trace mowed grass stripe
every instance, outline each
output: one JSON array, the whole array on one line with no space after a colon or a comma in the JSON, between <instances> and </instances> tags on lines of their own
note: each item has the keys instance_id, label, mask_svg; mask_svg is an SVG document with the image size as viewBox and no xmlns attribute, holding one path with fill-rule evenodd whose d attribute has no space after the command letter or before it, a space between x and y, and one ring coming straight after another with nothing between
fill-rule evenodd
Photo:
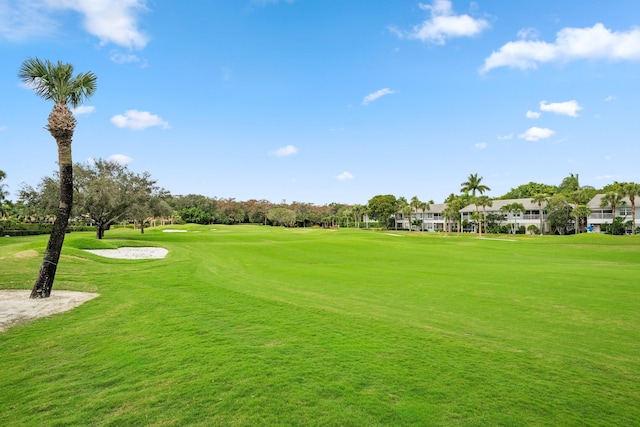
<instances>
[{"instance_id":1,"label":"mowed grass stripe","mask_svg":"<svg viewBox=\"0 0 640 427\"><path fill-rule=\"evenodd\" d=\"M637 425L640 375L637 297L638 241L604 236L522 239L515 242L483 240L474 237L406 234L399 237L364 231L286 230L262 227L187 227L189 233L163 233L151 229L143 236L124 231L109 233L109 245L152 244L170 249L168 259L136 262L101 259L79 251L81 235L69 235L59 279L61 283L95 287L102 296L70 312L14 329L0 336L0 389L0 422L4 425L38 425L54 419L61 424L266 425ZM44 239L30 238L24 244L44 248ZM30 265L15 264L21 272L38 264L37 256ZM584 259L599 260L606 264L591 266ZM0 255L8 250L2 241Z\"/></svg>"}]
</instances>

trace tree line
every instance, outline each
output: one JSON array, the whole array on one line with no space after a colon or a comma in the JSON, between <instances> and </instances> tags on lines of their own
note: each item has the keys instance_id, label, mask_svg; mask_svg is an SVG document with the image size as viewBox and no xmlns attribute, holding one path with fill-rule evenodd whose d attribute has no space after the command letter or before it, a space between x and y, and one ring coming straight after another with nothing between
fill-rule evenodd
<instances>
[{"instance_id":1,"label":"tree line","mask_svg":"<svg viewBox=\"0 0 640 427\"><path fill-rule=\"evenodd\" d=\"M69 218L72 229L95 228L97 238L102 238L113 224L132 224L143 233L147 226L167 223L226 224L258 224L291 227L369 227L372 222L378 227L397 229L396 213L406 218L429 212L434 201L422 201L416 195L409 199L392 195L378 195L371 198L366 205L334 203L323 205L295 201L275 203L263 199L242 201L231 198L218 198L195 194L175 195L160 187L148 172L134 173L128 166L99 159L83 164L74 164L73 208ZM442 213L445 221L445 231L474 229L479 233L520 233L525 232L514 223L503 225L504 214L525 213L522 203L511 203L501 207L501 214L487 213L494 200L509 199L529 199L546 213L547 228L554 234L584 231L590 211L586 204L596 193L604 193L603 206L615 209L623 204L623 198L628 196L634 205L634 194L640 192L638 184L615 182L600 189L580 185L578 174L570 174L558 186L532 182L522 185L495 199L483 194L490 189L477 174L470 174L457 195L452 193L445 199L446 207ZM16 204L3 198L8 194L0 180L0 193L5 230L11 224L49 224L54 221L59 199L58 173L43 178L35 188L24 183L19 190ZM610 225L612 234L620 234L633 223L619 218ZM470 220L462 220L459 210L470 205L476 205ZM424 231L424 220L413 219L411 230ZM545 228L540 217L540 225L531 231L538 233ZM4 178L4 173L0 171L0 178Z\"/></svg>"}]
</instances>

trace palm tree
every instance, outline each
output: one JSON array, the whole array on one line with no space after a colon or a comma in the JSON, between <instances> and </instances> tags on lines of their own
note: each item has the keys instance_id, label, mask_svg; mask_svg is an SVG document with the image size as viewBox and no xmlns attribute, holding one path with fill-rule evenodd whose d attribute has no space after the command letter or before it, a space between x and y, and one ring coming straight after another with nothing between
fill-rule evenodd
<instances>
[{"instance_id":1,"label":"palm tree","mask_svg":"<svg viewBox=\"0 0 640 427\"><path fill-rule=\"evenodd\" d=\"M429 200L428 202L420 202L419 207L422 211L421 231L424 232L424 216L426 211L430 210L431 206L434 202L433 200Z\"/></svg>"},{"instance_id":2,"label":"palm tree","mask_svg":"<svg viewBox=\"0 0 640 427\"><path fill-rule=\"evenodd\" d=\"M50 296L70 214L73 200L73 180L71 147L76 121L69 107L76 107L94 94L97 86L97 76L91 72L83 73L73 76L73 66L59 61L55 64L49 61L42 61L37 58L28 58L21 66L18 76L27 86L35 91L38 96L54 102L53 108L48 118L48 124L46 128L57 142L60 186L60 198L58 211L50 237L47 245L38 277L29 298L46 298Z\"/></svg>"},{"instance_id":3,"label":"palm tree","mask_svg":"<svg viewBox=\"0 0 640 427\"><path fill-rule=\"evenodd\" d=\"M627 183L623 184L622 189L624 195L628 197L631 203L632 215L632 234L636 235L636 222L635 201L635 197L638 196L640 197L640 184L632 182Z\"/></svg>"},{"instance_id":4,"label":"palm tree","mask_svg":"<svg viewBox=\"0 0 640 427\"><path fill-rule=\"evenodd\" d=\"M355 204L352 208L352 212L355 218L356 226L356 228L360 229L360 222L362 215L363 214L365 210L364 206L359 204Z\"/></svg>"},{"instance_id":5,"label":"palm tree","mask_svg":"<svg viewBox=\"0 0 640 427\"><path fill-rule=\"evenodd\" d=\"M405 218L408 218L409 230L411 233L412 229L411 218L413 210L413 209L410 203L403 197L399 197L398 200L398 206L399 210L402 214L402 217L403 223ZM397 220L396 223L397 225Z\"/></svg>"},{"instance_id":6,"label":"palm tree","mask_svg":"<svg viewBox=\"0 0 640 427\"><path fill-rule=\"evenodd\" d=\"M542 204L544 203L546 204L548 200L548 195L545 193L536 193L531 200L531 203L535 203L537 204L539 208L540 229L540 233L541 237L544 233L543 214Z\"/></svg>"},{"instance_id":7,"label":"palm tree","mask_svg":"<svg viewBox=\"0 0 640 427\"><path fill-rule=\"evenodd\" d=\"M450 219L457 225L457 235L459 236L462 227L460 210L463 208L466 203L465 199L461 196L457 196L452 193L445 200L446 206L444 210L443 209L443 214L447 220L447 227L449 228ZM448 237L448 231L447 234Z\"/></svg>"},{"instance_id":8,"label":"palm tree","mask_svg":"<svg viewBox=\"0 0 640 427\"><path fill-rule=\"evenodd\" d=\"M600 207L606 207L611 206L612 212L612 224L616 216L616 207L627 204L624 200L624 195L622 192L622 188L619 190L615 190L607 192L601 199Z\"/></svg>"},{"instance_id":9,"label":"palm tree","mask_svg":"<svg viewBox=\"0 0 640 427\"><path fill-rule=\"evenodd\" d=\"M6 178L6 174L4 171L0 170L0 206L8 194L8 192L4 189L6 185L1 182Z\"/></svg>"},{"instance_id":10,"label":"palm tree","mask_svg":"<svg viewBox=\"0 0 640 427\"><path fill-rule=\"evenodd\" d=\"M563 193L570 193L578 190L581 188L579 182L579 175L577 174L570 173L570 176L564 178L560 185L558 187L558 192Z\"/></svg>"},{"instance_id":11,"label":"palm tree","mask_svg":"<svg viewBox=\"0 0 640 427\"><path fill-rule=\"evenodd\" d=\"M413 196L409 204L413 209L416 214L416 218L417 216L417 212L420 207L421 203L422 203L417 196ZM422 224L424 224L424 216L423 214L422 220ZM410 223L410 227L411 229L411 225Z\"/></svg>"},{"instance_id":12,"label":"palm tree","mask_svg":"<svg viewBox=\"0 0 640 427\"><path fill-rule=\"evenodd\" d=\"M483 210L483 214L481 218L480 216L480 221L484 223L484 229L485 235L487 232L486 211L486 206L491 207L492 205L492 201L488 196L484 195L483 195L476 198L476 204L482 206ZM482 230L480 230L480 235L482 235Z\"/></svg>"},{"instance_id":13,"label":"palm tree","mask_svg":"<svg viewBox=\"0 0 640 427\"><path fill-rule=\"evenodd\" d=\"M579 234L581 231L583 222L586 223L586 219L591 213L591 209L584 205L577 205L570 214L575 218L576 224L576 234Z\"/></svg>"},{"instance_id":14,"label":"palm tree","mask_svg":"<svg viewBox=\"0 0 640 427\"><path fill-rule=\"evenodd\" d=\"M482 194L486 191L490 191L489 187L481 183L483 177L478 177L477 173L468 175L467 181L461 183L461 192L467 194L471 193L472 198L474 199L474 203L476 208L476 214L478 214L478 205L475 201L476 195L478 193ZM479 226L479 234L483 233L482 232Z\"/></svg>"},{"instance_id":15,"label":"palm tree","mask_svg":"<svg viewBox=\"0 0 640 427\"><path fill-rule=\"evenodd\" d=\"M503 212L507 213L511 213L514 219L514 222L512 228L512 233L516 235L517 220L517 216L518 212L525 212L525 209L523 204L516 202L502 206L500 210Z\"/></svg>"},{"instance_id":16,"label":"palm tree","mask_svg":"<svg viewBox=\"0 0 640 427\"><path fill-rule=\"evenodd\" d=\"M447 205L444 209L442 213L444 215L445 221L445 228L446 234L444 234L448 237L449 236L450 228L450 224L452 220L455 221L456 219L456 215L457 211L455 210L454 206L450 205Z\"/></svg>"}]
</instances>

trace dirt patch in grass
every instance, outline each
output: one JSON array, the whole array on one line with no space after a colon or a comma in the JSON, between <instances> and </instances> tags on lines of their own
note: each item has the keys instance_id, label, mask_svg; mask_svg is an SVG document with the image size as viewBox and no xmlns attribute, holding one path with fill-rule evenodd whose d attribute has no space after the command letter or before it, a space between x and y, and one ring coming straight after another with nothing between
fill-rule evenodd
<instances>
[{"instance_id":1,"label":"dirt patch in grass","mask_svg":"<svg viewBox=\"0 0 640 427\"><path fill-rule=\"evenodd\" d=\"M71 310L85 302L100 295L96 293L80 292L73 291L54 290L49 298L41 299L29 299L30 290L0 290L0 332L4 332L10 327L19 324L25 323L46 316Z\"/></svg>"}]
</instances>

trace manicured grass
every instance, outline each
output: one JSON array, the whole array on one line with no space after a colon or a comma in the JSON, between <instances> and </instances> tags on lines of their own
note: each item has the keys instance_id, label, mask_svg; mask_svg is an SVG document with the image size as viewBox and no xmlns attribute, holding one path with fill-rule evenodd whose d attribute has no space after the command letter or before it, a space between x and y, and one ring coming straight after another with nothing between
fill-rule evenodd
<instances>
[{"instance_id":1,"label":"manicured grass","mask_svg":"<svg viewBox=\"0 0 640 427\"><path fill-rule=\"evenodd\" d=\"M165 233L153 228L142 235L130 230L109 231L104 241L96 241L89 232L68 235L54 289L97 291L102 295L74 310L11 329L0 337L0 425L338 425L342 426L423 425L622 425L640 425L640 239L595 235L479 239L475 236L346 230L288 229L251 226L184 226L188 233ZM47 236L7 238L0 240L0 288L31 288ZM103 259L80 248L157 245L170 249L167 259L135 261Z\"/></svg>"}]
</instances>

